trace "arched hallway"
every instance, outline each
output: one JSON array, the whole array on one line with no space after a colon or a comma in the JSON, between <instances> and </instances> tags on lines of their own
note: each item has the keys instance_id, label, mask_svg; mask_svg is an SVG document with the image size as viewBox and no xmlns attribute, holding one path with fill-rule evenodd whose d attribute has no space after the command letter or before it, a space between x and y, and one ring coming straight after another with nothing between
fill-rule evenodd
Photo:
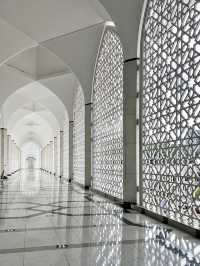
<instances>
[{"instance_id":1,"label":"arched hallway","mask_svg":"<svg viewBox=\"0 0 200 266\"><path fill-rule=\"evenodd\" d=\"M21 266L46 265L117 266L140 265L157 266L174 265L195 266L200 265L200 151L199 147L200 129L200 5L198 0L123 0L123 6L121 0L15 0L1 0L0 6L0 175L0 265L7 266L17 265Z\"/></svg>"}]
</instances>

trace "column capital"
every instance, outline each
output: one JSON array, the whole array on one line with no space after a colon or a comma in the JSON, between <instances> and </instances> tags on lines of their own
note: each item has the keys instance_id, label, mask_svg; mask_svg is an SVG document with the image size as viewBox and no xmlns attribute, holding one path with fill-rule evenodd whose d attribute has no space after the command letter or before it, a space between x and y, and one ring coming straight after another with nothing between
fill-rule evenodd
<instances>
[{"instance_id":1,"label":"column capital","mask_svg":"<svg viewBox=\"0 0 200 266\"><path fill-rule=\"evenodd\" d=\"M134 58L132 58L124 60L124 64L134 61L140 61L140 58L136 57Z\"/></svg>"},{"instance_id":2,"label":"column capital","mask_svg":"<svg viewBox=\"0 0 200 266\"><path fill-rule=\"evenodd\" d=\"M92 106L93 104L91 101L90 103L86 103L85 106Z\"/></svg>"}]
</instances>

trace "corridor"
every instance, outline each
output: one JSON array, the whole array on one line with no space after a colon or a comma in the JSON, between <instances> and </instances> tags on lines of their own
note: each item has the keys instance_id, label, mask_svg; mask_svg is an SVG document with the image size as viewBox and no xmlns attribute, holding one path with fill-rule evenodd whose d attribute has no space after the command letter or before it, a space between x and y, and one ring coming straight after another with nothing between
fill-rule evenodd
<instances>
[{"instance_id":1,"label":"corridor","mask_svg":"<svg viewBox=\"0 0 200 266\"><path fill-rule=\"evenodd\" d=\"M0 0L0 221L0 266L200 266L200 0L10 0Z\"/></svg>"},{"instance_id":2,"label":"corridor","mask_svg":"<svg viewBox=\"0 0 200 266\"><path fill-rule=\"evenodd\" d=\"M135 211L125 210L102 197L98 196L75 185L70 185L51 175L43 173L38 170L26 170L16 174L10 181L1 181L0 208L0 265L7 266L91 266L98 265L111 266L148 265L161 266L190 265L195 266L200 265L199 246L199 242L191 236L161 224Z\"/></svg>"}]
</instances>

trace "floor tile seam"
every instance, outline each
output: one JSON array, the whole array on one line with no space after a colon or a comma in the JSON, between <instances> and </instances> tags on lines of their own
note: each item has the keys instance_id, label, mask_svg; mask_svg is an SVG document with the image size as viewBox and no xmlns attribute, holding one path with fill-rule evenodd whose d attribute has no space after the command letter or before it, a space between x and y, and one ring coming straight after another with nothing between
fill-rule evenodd
<instances>
[{"instance_id":1,"label":"floor tile seam","mask_svg":"<svg viewBox=\"0 0 200 266\"><path fill-rule=\"evenodd\" d=\"M49 212L43 213L45 212L43 212L39 212L41 213L31 214L27 216L16 216L10 217L12 216L6 217L0 217L0 220L5 220L20 219L28 219L42 215L43 215L47 213L51 213Z\"/></svg>"},{"instance_id":2,"label":"floor tile seam","mask_svg":"<svg viewBox=\"0 0 200 266\"><path fill-rule=\"evenodd\" d=\"M48 210L48 211L39 210L38 213L32 214L25 216L14 216L4 217L0 217L0 220L4 220L19 219L28 219L34 217L35 217L46 214L50 213L48 214L54 213L54 210L53 212ZM62 209L63 208L57 208L56 212L57 211L58 211Z\"/></svg>"},{"instance_id":3,"label":"floor tile seam","mask_svg":"<svg viewBox=\"0 0 200 266\"><path fill-rule=\"evenodd\" d=\"M64 216L75 217L82 217L80 216L84 217L97 216L113 216L117 217L112 213L102 213L104 214L100 213L84 213L78 214L68 213L64 213L55 211L54 213L54 211L51 213L58 215Z\"/></svg>"},{"instance_id":4,"label":"floor tile seam","mask_svg":"<svg viewBox=\"0 0 200 266\"><path fill-rule=\"evenodd\" d=\"M53 211L62 210L63 209L67 209L64 207L60 207L62 206L58 207L46 206L47 207L51 207L56 209L48 210L44 210L38 209L34 207L29 208L28 210L38 212L44 212L45 215L46 212L50 212L51 213Z\"/></svg>"},{"instance_id":5,"label":"floor tile seam","mask_svg":"<svg viewBox=\"0 0 200 266\"><path fill-rule=\"evenodd\" d=\"M67 246L65 250L71 249L84 248L88 248L104 246L111 246L116 245L114 246L123 245L130 245L138 243L143 243L148 242L144 239L136 239L132 240L127 240L115 241L111 241L103 242L105 241L99 242L89 242L74 244L68 244L66 243ZM56 243L56 245L42 246L28 247L22 248L4 249L0 249L0 254L10 254L15 253L13 254L23 253L36 252L50 250L56 250L60 251L62 249L58 249L56 246L58 245ZM150 239L147 241L154 240L156 241L156 239Z\"/></svg>"},{"instance_id":6,"label":"floor tile seam","mask_svg":"<svg viewBox=\"0 0 200 266\"><path fill-rule=\"evenodd\" d=\"M24 207L26 208L18 208L6 209L2 209L1 207L1 211L12 211L23 210L27 210L31 209L28 207Z\"/></svg>"},{"instance_id":7,"label":"floor tile seam","mask_svg":"<svg viewBox=\"0 0 200 266\"><path fill-rule=\"evenodd\" d=\"M109 224L93 225L82 225L62 226L58 227L54 226L50 227L30 228L26 227L28 226L26 225L25 229L19 229L11 228L15 230L13 231L6 231L10 229L0 230L0 234L4 234L6 233L10 234L14 233L27 232L44 231L56 230L61 230L66 229L68 230L73 229L96 228L105 227L118 226L118 223L113 224ZM122 227L125 227L133 229L134 227L136 230L136 226L129 225L125 224L122 224ZM138 228L137 229L138 231Z\"/></svg>"},{"instance_id":8,"label":"floor tile seam","mask_svg":"<svg viewBox=\"0 0 200 266\"><path fill-rule=\"evenodd\" d=\"M29 205L34 204L40 204L36 202L35 203L31 202L21 201L17 202L14 202L14 204L31 204ZM9 205L7 204L13 204L13 200L12 202L0 202L0 204L4 205L5 204Z\"/></svg>"}]
</instances>

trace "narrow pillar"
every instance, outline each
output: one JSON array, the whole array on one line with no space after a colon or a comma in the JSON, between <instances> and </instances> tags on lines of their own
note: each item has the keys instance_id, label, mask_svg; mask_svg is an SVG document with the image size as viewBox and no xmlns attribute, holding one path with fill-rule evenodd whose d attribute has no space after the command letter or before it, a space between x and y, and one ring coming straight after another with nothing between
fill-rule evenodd
<instances>
[{"instance_id":1,"label":"narrow pillar","mask_svg":"<svg viewBox=\"0 0 200 266\"><path fill-rule=\"evenodd\" d=\"M47 146L47 170L49 174L50 172L50 143L48 143Z\"/></svg>"},{"instance_id":2,"label":"narrow pillar","mask_svg":"<svg viewBox=\"0 0 200 266\"><path fill-rule=\"evenodd\" d=\"M21 152L20 148L16 145L17 155L17 169L15 170L19 171L21 168Z\"/></svg>"},{"instance_id":3,"label":"narrow pillar","mask_svg":"<svg viewBox=\"0 0 200 266\"><path fill-rule=\"evenodd\" d=\"M45 167L44 168L46 172L47 170L47 147L46 145L44 149L44 153L45 161L44 159L45 163Z\"/></svg>"},{"instance_id":4,"label":"narrow pillar","mask_svg":"<svg viewBox=\"0 0 200 266\"><path fill-rule=\"evenodd\" d=\"M85 188L90 188L91 186L91 111L92 105L93 104L89 103L85 105Z\"/></svg>"},{"instance_id":5,"label":"narrow pillar","mask_svg":"<svg viewBox=\"0 0 200 266\"><path fill-rule=\"evenodd\" d=\"M15 173L16 171L16 144L14 140L13 141L13 148L12 153L13 151L13 157L12 161L13 165L13 171L11 172Z\"/></svg>"},{"instance_id":6,"label":"narrow pillar","mask_svg":"<svg viewBox=\"0 0 200 266\"><path fill-rule=\"evenodd\" d=\"M62 131L60 131L60 137L59 135L60 139L60 143L59 144L60 148L59 150L60 154L59 158L60 156L60 178L63 177L63 154L64 148L63 150L64 142L64 132Z\"/></svg>"},{"instance_id":7,"label":"narrow pillar","mask_svg":"<svg viewBox=\"0 0 200 266\"><path fill-rule=\"evenodd\" d=\"M136 170L136 120L137 122L136 115L137 89L137 60L129 61L124 63L124 91L125 95L124 112L124 203L131 203L136 204L137 194Z\"/></svg>"},{"instance_id":8,"label":"narrow pillar","mask_svg":"<svg viewBox=\"0 0 200 266\"><path fill-rule=\"evenodd\" d=\"M7 129L3 128L1 128L1 134L0 132L1 142L1 172L0 174L5 176L7 175L7 169L8 171L7 166L8 166L7 163L8 162L7 159Z\"/></svg>"},{"instance_id":9,"label":"narrow pillar","mask_svg":"<svg viewBox=\"0 0 200 266\"><path fill-rule=\"evenodd\" d=\"M54 173L53 172L53 141L50 141L50 174Z\"/></svg>"},{"instance_id":10,"label":"narrow pillar","mask_svg":"<svg viewBox=\"0 0 200 266\"><path fill-rule=\"evenodd\" d=\"M68 143L69 147L69 168L68 166L69 172L69 181L70 183L73 178L73 123L74 123L73 121L69 121L69 145Z\"/></svg>"},{"instance_id":11,"label":"narrow pillar","mask_svg":"<svg viewBox=\"0 0 200 266\"><path fill-rule=\"evenodd\" d=\"M43 167L43 149L41 149L40 158L40 168L42 171Z\"/></svg>"},{"instance_id":12,"label":"narrow pillar","mask_svg":"<svg viewBox=\"0 0 200 266\"><path fill-rule=\"evenodd\" d=\"M7 175L10 176L11 174L11 137L9 134L7 137Z\"/></svg>"},{"instance_id":13,"label":"narrow pillar","mask_svg":"<svg viewBox=\"0 0 200 266\"><path fill-rule=\"evenodd\" d=\"M46 166L45 164L45 169L48 173L48 145L47 147L48 143L45 148L45 158L46 164L45 162Z\"/></svg>"},{"instance_id":14,"label":"narrow pillar","mask_svg":"<svg viewBox=\"0 0 200 266\"><path fill-rule=\"evenodd\" d=\"M11 139L11 174L15 173L14 172L14 141L15 140Z\"/></svg>"},{"instance_id":15,"label":"narrow pillar","mask_svg":"<svg viewBox=\"0 0 200 266\"><path fill-rule=\"evenodd\" d=\"M44 156L45 160L44 158L45 166L44 168L46 172L47 170L47 146L45 146L44 151Z\"/></svg>"},{"instance_id":16,"label":"narrow pillar","mask_svg":"<svg viewBox=\"0 0 200 266\"><path fill-rule=\"evenodd\" d=\"M57 167L57 137L54 137L54 174L56 177Z\"/></svg>"},{"instance_id":17,"label":"narrow pillar","mask_svg":"<svg viewBox=\"0 0 200 266\"><path fill-rule=\"evenodd\" d=\"M57 147L56 152L56 156L57 160L56 164L57 164L56 172L56 176L59 177L60 177L60 130L57 135L57 142L56 149Z\"/></svg>"}]
</instances>

